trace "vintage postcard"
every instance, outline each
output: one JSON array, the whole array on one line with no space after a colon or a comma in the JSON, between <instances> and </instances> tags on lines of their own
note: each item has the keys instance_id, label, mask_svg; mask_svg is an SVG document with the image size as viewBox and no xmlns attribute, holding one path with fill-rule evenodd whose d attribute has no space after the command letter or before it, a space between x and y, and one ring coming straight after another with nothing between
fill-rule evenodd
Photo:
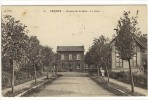
<instances>
[{"instance_id":1,"label":"vintage postcard","mask_svg":"<svg viewBox=\"0 0 148 100\"><path fill-rule=\"evenodd\" d=\"M70 6L32 6L6 6L1 6L2 17L1 15L1 48L2 54L1 58L2 68L2 96L5 97L101 97L132 96L147 96L147 5L104 5Z\"/></svg>"}]
</instances>

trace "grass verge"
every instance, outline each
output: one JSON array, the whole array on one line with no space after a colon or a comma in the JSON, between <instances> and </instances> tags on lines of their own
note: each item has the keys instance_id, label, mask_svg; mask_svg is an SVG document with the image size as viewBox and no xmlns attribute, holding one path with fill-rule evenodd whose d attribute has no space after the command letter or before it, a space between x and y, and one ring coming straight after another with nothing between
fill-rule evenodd
<instances>
[{"instance_id":1,"label":"grass verge","mask_svg":"<svg viewBox=\"0 0 148 100\"><path fill-rule=\"evenodd\" d=\"M33 88L34 87L38 85L41 84L46 81L48 82L51 83L54 80L59 77L63 75L57 75L57 77L51 77L51 78L49 78L48 79L46 78L44 80L41 81L37 81L37 83L34 82L31 84L30 88L25 88L17 91L15 91L12 93L12 91L8 91L5 95L3 95L4 97L14 97L19 94L24 92L25 91L29 90L29 91L23 95L25 95L28 94L28 92L30 92L30 91L34 91L36 88ZM43 84L44 85L45 83ZM32 88L32 89L31 88ZM30 90L29 89L30 89Z\"/></svg>"},{"instance_id":2,"label":"grass verge","mask_svg":"<svg viewBox=\"0 0 148 100\"><path fill-rule=\"evenodd\" d=\"M34 88L30 90L26 93L23 95L21 96L24 97L28 97L35 93L37 93L43 90L46 86L50 84L56 79L58 79L56 78L63 76L60 74L58 74L57 77L52 77L48 79L45 80L49 80L43 84L42 85L37 87L38 88Z\"/></svg>"},{"instance_id":3,"label":"grass verge","mask_svg":"<svg viewBox=\"0 0 148 100\"><path fill-rule=\"evenodd\" d=\"M141 94L136 92L132 93L130 90L125 87L121 86L111 82L107 82L105 79L101 78L93 77L89 77L103 88L113 93L118 96L145 96Z\"/></svg>"}]
</instances>

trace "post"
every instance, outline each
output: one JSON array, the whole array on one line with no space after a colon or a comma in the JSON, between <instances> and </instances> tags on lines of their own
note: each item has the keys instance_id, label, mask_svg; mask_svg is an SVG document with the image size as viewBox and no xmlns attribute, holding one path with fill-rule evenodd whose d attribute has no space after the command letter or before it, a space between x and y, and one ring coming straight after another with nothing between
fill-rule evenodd
<instances>
[{"instance_id":1,"label":"post","mask_svg":"<svg viewBox=\"0 0 148 100\"><path fill-rule=\"evenodd\" d=\"M130 76L131 80L130 78L131 82L131 92L134 92L134 84L132 72L130 63L130 59L127 61L129 62L129 66Z\"/></svg>"},{"instance_id":2,"label":"post","mask_svg":"<svg viewBox=\"0 0 148 100\"><path fill-rule=\"evenodd\" d=\"M14 92L14 67L13 62L14 64L13 59L10 60L10 64L12 67L12 73L11 82L12 92Z\"/></svg>"},{"instance_id":3,"label":"post","mask_svg":"<svg viewBox=\"0 0 148 100\"><path fill-rule=\"evenodd\" d=\"M97 77L101 76L100 75L100 74L99 70L100 72L99 67L97 64L97 75L98 73Z\"/></svg>"},{"instance_id":4,"label":"post","mask_svg":"<svg viewBox=\"0 0 148 100\"><path fill-rule=\"evenodd\" d=\"M107 65L106 67L105 65L107 74L108 80L109 83L109 75Z\"/></svg>"},{"instance_id":5,"label":"post","mask_svg":"<svg viewBox=\"0 0 148 100\"><path fill-rule=\"evenodd\" d=\"M47 65L47 80L49 78L48 73L49 75L49 69Z\"/></svg>"},{"instance_id":6,"label":"post","mask_svg":"<svg viewBox=\"0 0 148 100\"><path fill-rule=\"evenodd\" d=\"M33 60L34 72L35 84L37 81L36 70L35 64Z\"/></svg>"}]
</instances>

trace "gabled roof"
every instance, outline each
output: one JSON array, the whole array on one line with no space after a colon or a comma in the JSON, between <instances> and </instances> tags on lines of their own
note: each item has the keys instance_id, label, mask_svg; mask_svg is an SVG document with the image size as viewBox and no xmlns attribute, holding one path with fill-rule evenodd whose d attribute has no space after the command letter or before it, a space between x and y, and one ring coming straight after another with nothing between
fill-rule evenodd
<instances>
[{"instance_id":1,"label":"gabled roof","mask_svg":"<svg viewBox=\"0 0 148 100\"><path fill-rule=\"evenodd\" d=\"M57 46L57 52L60 51L83 51L84 53L84 46Z\"/></svg>"},{"instance_id":2,"label":"gabled roof","mask_svg":"<svg viewBox=\"0 0 148 100\"><path fill-rule=\"evenodd\" d=\"M141 47L146 49L147 47L148 46L144 45L144 43L142 43L139 39L135 38L135 40Z\"/></svg>"},{"instance_id":3,"label":"gabled roof","mask_svg":"<svg viewBox=\"0 0 148 100\"><path fill-rule=\"evenodd\" d=\"M144 45L144 43L139 40L139 39L135 37L134 39L142 48L146 49L147 47L148 46ZM116 37L110 42L110 44L114 43L112 42L115 41Z\"/></svg>"}]
</instances>

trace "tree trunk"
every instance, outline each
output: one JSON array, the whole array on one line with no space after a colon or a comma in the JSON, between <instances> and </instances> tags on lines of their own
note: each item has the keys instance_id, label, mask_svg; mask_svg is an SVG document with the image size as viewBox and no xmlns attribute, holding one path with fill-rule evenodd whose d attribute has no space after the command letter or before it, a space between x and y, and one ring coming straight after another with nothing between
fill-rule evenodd
<instances>
[{"instance_id":1,"label":"tree trunk","mask_svg":"<svg viewBox=\"0 0 148 100\"><path fill-rule=\"evenodd\" d=\"M109 83L109 75L107 66L105 66L106 68L107 75L108 81Z\"/></svg>"},{"instance_id":2,"label":"tree trunk","mask_svg":"<svg viewBox=\"0 0 148 100\"><path fill-rule=\"evenodd\" d=\"M87 69L88 72L89 77L90 75L90 65L88 63L88 71Z\"/></svg>"},{"instance_id":3,"label":"tree trunk","mask_svg":"<svg viewBox=\"0 0 148 100\"><path fill-rule=\"evenodd\" d=\"M29 62L25 60L25 66L26 70L25 70L27 74L27 75L29 79L29 72L27 66L27 65Z\"/></svg>"},{"instance_id":4,"label":"tree trunk","mask_svg":"<svg viewBox=\"0 0 148 100\"><path fill-rule=\"evenodd\" d=\"M130 63L130 59L128 60L129 66L130 75L131 87L131 92L134 92L134 84L132 72Z\"/></svg>"},{"instance_id":5,"label":"tree trunk","mask_svg":"<svg viewBox=\"0 0 148 100\"><path fill-rule=\"evenodd\" d=\"M42 71L43 69L43 73L45 70L43 65L42 69L43 67Z\"/></svg>"},{"instance_id":6,"label":"tree trunk","mask_svg":"<svg viewBox=\"0 0 148 100\"><path fill-rule=\"evenodd\" d=\"M14 92L14 68L13 63L13 59L11 59L10 62L10 64L12 68L12 72L11 83L12 92Z\"/></svg>"},{"instance_id":7,"label":"tree trunk","mask_svg":"<svg viewBox=\"0 0 148 100\"><path fill-rule=\"evenodd\" d=\"M98 69L100 69L98 65L97 66L97 77L101 76L100 75L100 70Z\"/></svg>"},{"instance_id":8,"label":"tree trunk","mask_svg":"<svg viewBox=\"0 0 148 100\"><path fill-rule=\"evenodd\" d=\"M48 76L49 72L49 67L47 65L47 79L49 78L49 74Z\"/></svg>"},{"instance_id":9,"label":"tree trunk","mask_svg":"<svg viewBox=\"0 0 148 100\"><path fill-rule=\"evenodd\" d=\"M52 69L51 71L52 66L52 64L49 69L50 74L52 75Z\"/></svg>"},{"instance_id":10,"label":"tree trunk","mask_svg":"<svg viewBox=\"0 0 148 100\"><path fill-rule=\"evenodd\" d=\"M61 64L58 64L58 66L56 68L56 72L60 71L59 70L59 66Z\"/></svg>"},{"instance_id":11,"label":"tree trunk","mask_svg":"<svg viewBox=\"0 0 148 100\"><path fill-rule=\"evenodd\" d=\"M37 81L36 69L34 61L33 62L34 72L35 84Z\"/></svg>"},{"instance_id":12,"label":"tree trunk","mask_svg":"<svg viewBox=\"0 0 148 100\"><path fill-rule=\"evenodd\" d=\"M57 70L58 66L56 66L55 69L55 76L57 76Z\"/></svg>"}]
</instances>

